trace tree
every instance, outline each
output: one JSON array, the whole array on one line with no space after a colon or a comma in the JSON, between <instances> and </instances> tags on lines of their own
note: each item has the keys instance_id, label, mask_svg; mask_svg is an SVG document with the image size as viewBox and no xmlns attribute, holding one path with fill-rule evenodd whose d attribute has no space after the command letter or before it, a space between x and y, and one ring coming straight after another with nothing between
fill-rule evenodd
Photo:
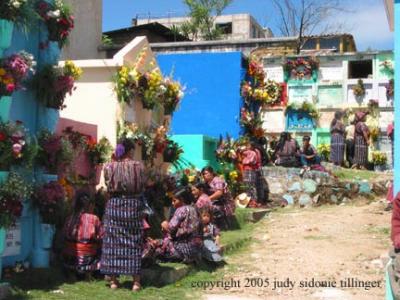
<instances>
[{"instance_id":1,"label":"tree","mask_svg":"<svg viewBox=\"0 0 400 300\"><path fill-rule=\"evenodd\" d=\"M191 37L194 39L202 38L206 40L213 40L218 39L221 35L221 31L215 27L214 23L216 17L220 15L223 11L233 0L183 0L184 4L186 4L189 9L189 14L190 20L181 25L181 33L185 36Z\"/></svg>"},{"instance_id":2,"label":"tree","mask_svg":"<svg viewBox=\"0 0 400 300\"><path fill-rule=\"evenodd\" d=\"M333 25L328 24L329 18L339 11L343 12L345 10L342 4L342 0L272 0L277 10L279 21L279 27L280 31L283 36L298 36L297 42L296 51L298 55L307 40L307 36L314 35L317 30L319 34L325 33L329 30L331 32L338 31L344 24L337 23Z\"/></svg>"}]
</instances>

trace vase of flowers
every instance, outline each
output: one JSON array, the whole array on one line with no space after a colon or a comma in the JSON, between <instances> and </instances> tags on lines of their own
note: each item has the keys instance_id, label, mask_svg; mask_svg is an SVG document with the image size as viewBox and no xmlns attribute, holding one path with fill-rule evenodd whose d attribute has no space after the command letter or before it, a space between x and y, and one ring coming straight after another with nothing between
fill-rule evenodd
<instances>
[{"instance_id":1,"label":"vase of flowers","mask_svg":"<svg viewBox=\"0 0 400 300\"><path fill-rule=\"evenodd\" d=\"M374 165L374 170L377 171L384 171L386 166L387 161L387 157L386 153L379 151L373 151L372 154L372 161Z\"/></svg>"},{"instance_id":2,"label":"vase of flowers","mask_svg":"<svg viewBox=\"0 0 400 300\"><path fill-rule=\"evenodd\" d=\"M22 51L18 53L2 59L0 59L0 119L4 122L8 121L12 102L12 97L11 97L14 92L23 88L23 82L27 77L29 73L32 69L33 63L33 56L26 52Z\"/></svg>"},{"instance_id":3,"label":"vase of flowers","mask_svg":"<svg viewBox=\"0 0 400 300\"><path fill-rule=\"evenodd\" d=\"M2 57L3 51L10 47L13 33L14 24L17 23L26 24L26 18L28 17L29 5L28 0L4 0L0 2L0 57Z\"/></svg>"},{"instance_id":4,"label":"vase of flowers","mask_svg":"<svg viewBox=\"0 0 400 300\"><path fill-rule=\"evenodd\" d=\"M164 114L167 115L172 115L172 114L176 109L180 102L180 101L184 95L183 90L179 82L173 80L169 78L165 78L162 83L165 90L165 91L162 97L162 102L164 109Z\"/></svg>"},{"instance_id":5,"label":"vase of flowers","mask_svg":"<svg viewBox=\"0 0 400 300\"><path fill-rule=\"evenodd\" d=\"M65 169L66 167L70 165L73 160L74 155L73 148L71 142L67 138L60 136L54 134L49 131L44 129L39 132L38 137L38 152L36 157L36 161L37 165L44 168L44 173L51 174L57 174L59 170Z\"/></svg>"},{"instance_id":6,"label":"vase of flowers","mask_svg":"<svg viewBox=\"0 0 400 300\"><path fill-rule=\"evenodd\" d=\"M55 231L55 226L60 220L62 216L63 207L65 199L65 192L63 186L56 181L51 181L35 188L32 198L36 211L34 223L34 246L32 258L32 263L33 267L45 268L49 266L49 256Z\"/></svg>"},{"instance_id":7,"label":"vase of flowers","mask_svg":"<svg viewBox=\"0 0 400 300\"><path fill-rule=\"evenodd\" d=\"M15 173L0 172L0 256L4 252L5 246L5 241L6 231L15 224L16 220L22 215L23 207L23 201L31 195L32 190L31 186L24 181L22 177ZM0 278L1 277L2 263L0 258Z\"/></svg>"},{"instance_id":8,"label":"vase of flowers","mask_svg":"<svg viewBox=\"0 0 400 300\"><path fill-rule=\"evenodd\" d=\"M74 65L72 61L67 61L63 68L55 68L51 65L46 65L39 71L35 75L32 80L32 88L34 89L37 100L47 109L62 110L65 106L64 102L68 93L70 96L76 88L74 85L75 81L79 79L82 73L82 70ZM40 127L47 128L47 124L38 124L39 129ZM38 119L40 122L47 117L39 117ZM54 111L49 114L54 115ZM42 112L46 114L44 110Z\"/></svg>"},{"instance_id":9,"label":"vase of flowers","mask_svg":"<svg viewBox=\"0 0 400 300\"><path fill-rule=\"evenodd\" d=\"M47 63L52 64L56 64L60 55L60 51L67 41L71 31L74 27L74 18L69 7L62 0L46 1L42 0L37 2L36 6L36 10L43 22L46 28L41 31L40 52L39 56L41 64Z\"/></svg>"}]
</instances>

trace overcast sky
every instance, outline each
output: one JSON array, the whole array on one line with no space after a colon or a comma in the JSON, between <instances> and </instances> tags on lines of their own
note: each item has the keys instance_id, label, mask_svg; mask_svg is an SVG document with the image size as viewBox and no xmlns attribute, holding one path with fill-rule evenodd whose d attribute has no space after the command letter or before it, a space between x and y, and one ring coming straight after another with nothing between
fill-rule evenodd
<instances>
[{"instance_id":1,"label":"overcast sky","mask_svg":"<svg viewBox=\"0 0 400 300\"><path fill-rule=\"evenodd\" d=\"M344 1L347 11L338 13L331 22L335 22L337 20L341 23L345 24L345 31L353 35L355 39L357 47L359 51L365 50L369 48L376 50L389 50L394 48L393 34L389 29L384 6L382 0L353 0L349 1ZM103 12L103 30L106 31L130 26L131 20L137 15L141 18L146 18L149 14L153 17L184 16L187 12L185 5L182 4L182 0L103 0L104 5ZM261 25L270 27L274 33L275 36L279 36L279 30L277 29L274 11L271 0L234 0L232 4L223 12L227 14L236 13L248 13L254 16Z\"/></svg>"}]
</instances>

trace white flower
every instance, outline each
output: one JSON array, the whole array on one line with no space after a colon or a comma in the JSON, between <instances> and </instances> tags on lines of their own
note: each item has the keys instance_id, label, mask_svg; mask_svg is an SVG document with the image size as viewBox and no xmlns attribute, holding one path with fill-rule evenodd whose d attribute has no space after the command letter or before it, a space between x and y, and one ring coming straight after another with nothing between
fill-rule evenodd
<instances>
[{"instance_id":1,"label":"white flower","mask_svg":"<svg viewBox=\"0 0 400 300\"><path fill-rule=\"evenodd\" d=\"M15 0L16 1L12 1L11 5L15 8L17 9L20 8L21 4L22 5L21 1Z\"/></svg>"},{"instance_id":2,"label":"white flower","mask_svg":"<svg viewBox=\"0 0 400 300\"><path fill-rule=\"evenodd\" d=\"M52 18L56 18L60 17L60 10L57 10L53 11L49 11L47 14L48 17Z\"/></svg>"}]
</instances>

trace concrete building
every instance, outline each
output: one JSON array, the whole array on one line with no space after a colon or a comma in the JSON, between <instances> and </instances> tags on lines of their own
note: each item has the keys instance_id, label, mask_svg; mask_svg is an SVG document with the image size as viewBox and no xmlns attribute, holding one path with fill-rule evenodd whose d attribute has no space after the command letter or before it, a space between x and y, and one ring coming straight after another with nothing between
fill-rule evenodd
<instances>
[{"instance_id":1,"label":"concrete building","mask_svg":"<svg viewBox=\"0 0 400 300\"><path fill-rule=\"evenodd\" d=\"M62 59L90 59L103 58L106 54L103 52L99 52L98 49L102 42L102 14L103 12L102 7L103 5L102 0L65 0L71 6L75 19L75 27L70 36L68 44L64 48L62 54Z\"/></svg>"},{"instance_id":2,"label":"concrete building","mask_svg":"<svg viewBox=\"0 0 400 300\"><path fill-rule=\"evenodd\" d=\"M268 28L263 28L251 15L247 14L234 14L230 15L225 15L217 16L214 23L216 27L221 29L223 33L223 40L242 40L258 38L266 38L273 37L272 31ZM134 22L138 25L146 24L148 23L157 22L169 27L177 26L178 27L190 19L187 17L171 17L169 18L156 18L138 19L134 19Z\"/></svg>"}]
</instances>

